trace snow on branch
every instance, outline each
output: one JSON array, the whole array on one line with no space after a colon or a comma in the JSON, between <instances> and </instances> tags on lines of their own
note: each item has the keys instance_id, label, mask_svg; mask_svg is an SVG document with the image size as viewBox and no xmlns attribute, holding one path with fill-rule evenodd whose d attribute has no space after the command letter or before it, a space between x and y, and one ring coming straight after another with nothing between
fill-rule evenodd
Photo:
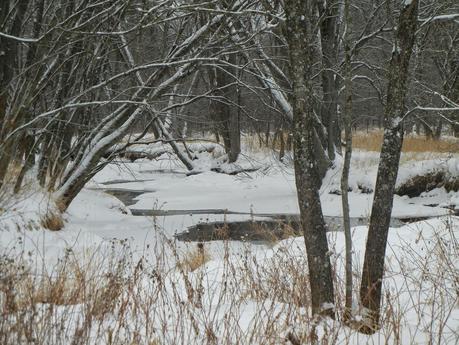
<instances>
[{"instance_id":1,"label":"snow on branch","mask_svg":"<svg viewBox=\"0 0 459 345\"><path fill-rule=\"evenodd\" d=\"M422 22L440 22L453 21L459 24L459 13L454 13L456 14L450 14L434 16L429 18L421 19L419 20Z\"/></svg>"},{"instance_id":2,"label":"snow on branch","mask_svg":"<svg viewBox=\"0 0 459 345\"><path fill-rule=\"evenodd\" d=\"M40 39L29 38L21 37L16 36L7 34L3 32L0 32L0 37L4 37L5 38L10 39L24 43L35 43L39 42Z\"/></svg>"}]
</instances>

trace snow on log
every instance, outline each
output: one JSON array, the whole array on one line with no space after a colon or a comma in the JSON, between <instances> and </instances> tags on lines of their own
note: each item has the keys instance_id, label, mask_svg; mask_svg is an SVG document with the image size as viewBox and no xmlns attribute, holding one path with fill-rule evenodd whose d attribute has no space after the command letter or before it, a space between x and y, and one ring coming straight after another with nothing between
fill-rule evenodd
<instances>
[{"instance_id":1,"label":"snow on log","mask_svg":"<svg viewBox=\"0 0 459 345\"><path fill-rule=\"evenodd\" d=\"M428 192L436 188L444 187L447 192L459 190L459 163L454 159L446 161L433 160L413 163L408 166L404 166L399 177L395 193L396 194L401 196L406 195L410 197L416 197L425 192Z\"/></svg>"}]
</instances>

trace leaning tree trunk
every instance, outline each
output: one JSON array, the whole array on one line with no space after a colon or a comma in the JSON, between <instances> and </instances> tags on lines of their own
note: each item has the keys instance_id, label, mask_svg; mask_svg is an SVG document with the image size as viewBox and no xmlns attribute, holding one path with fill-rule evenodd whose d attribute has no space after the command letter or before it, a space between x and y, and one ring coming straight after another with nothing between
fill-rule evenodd
<instances>
[{"instance_id":1,"label":"leaning tree trunk","mask_svg":"<svg viewBox=\"0 0 459 345\"><path fill-rule=\"evenodd\" d=\"M364 317L361 331L368 333L374 333L379 327L382 282L384 271L385 254L393 201L393 197L397 175L403 138L403 131L402 122L405 111L405 98L407 89L408 69L417 26L418 6L418 0L407 1L403 3L395 35L394 47L389 68L389 76L384 124L385 130L378 171L365 255L360 292L361 303L364 308Z\"/></svg>"},{"instance_id":2,"label":"leaning tree trunk","mask_svg":"<svg viewBox=\"0 0 459 345\"><path fill-rule=\"evenodd\" d=\"M108 149L123 137L144 111L145 107L151 109L147 102L158 97L168 89L171 84L179 81L189 75L191 68L189 64L186 64L179 68L174 75L160 83L156 88L152 88L158 81L161 76L161 72L153 74L144 82L139 83L139 90L131 97L136 103L140 102L146 106L139 106L136 104L123 104L114 111L108 117L112 118L101 127L93 130L97 132L87 144L83 154L69 168L61 184L55 194L55 199L60 211L64 212L89 179L102 167L109 161L99 164L100 160Z\"/></svg>"},{"instance_id":3,"label":"leaning tree trunk","mask_svg":"<svg viewBox=\"0 0 459 345\"><path fill-rule=\"evenodd\" d=\"M153 124L154 131L160 136L164 137L169 143L172 149L179 159L185 166L189 171L194 170L194 165L192 161L179 147L176 141L171 133L167 127L159 117L154 114L150 114L154 117ZM128 42L124 35L120 35L122 45L120 48L121 55L125 60L126 64L132 69L135 65L134 58L129 46ZM139 86L144 86L144 81L140 73L135 73L134 77Z\"/></svg>"},{"instance_id":4,"label":"leaning tree trunk","mask_svg":"<svg viewBox=\"0 0 459 345\"><path fill-rule=\"evenodd\" d=\"M321 182L315 148L316 133L314 128L316 120L314 116L311 62L311 39L312 35L309 20L313 16L314 8L312 1L296 0L290 0L285 3L285 7L288 29L287 34L293 83L294 143L295 167L295 173L299 205L308 261L313 314L334 316L334 299L333 284L326 232L326 227L322 213L319 191Z\"/></svg>"}]
</instances>

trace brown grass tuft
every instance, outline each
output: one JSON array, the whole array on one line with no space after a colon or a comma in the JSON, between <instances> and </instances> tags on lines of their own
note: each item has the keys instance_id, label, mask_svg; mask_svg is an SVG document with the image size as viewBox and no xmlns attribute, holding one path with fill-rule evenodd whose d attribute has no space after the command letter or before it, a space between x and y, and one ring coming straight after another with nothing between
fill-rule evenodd
<instances>
[{"instance_id":1,"label":"brown grass tuft","mask_svg":"<svg viewBox=\"0 0 459 345\"><path fill-rule=\"evenodd\" d=\"M299 235L298 231L296 231L291 225L287 223L280 222L274 225L274 228L271 228L269 224L259 223L254 223L251 228L251 236L253 239L261 241L268 246L272 247L279 243L280 241L291 237L295 237Z\"/></svg>"},{"instance_id":2,"label":"brown grass tuft","mask_svg":"<svg viewBox=\"0 0 459 345\"><path fill-rule=\"evenodd\" d=\"M22 169L22 166L20 162L16 161L12 161L9 165L6 173L5 180L6 183L14 184L16 181L17 177Z\"/></svg>"},{"instance_id":3,"label":"brown grass tuft","mask_svg":"<svg viewBox=\"0 0 459 345\"><path fill-rule=\"evenodd\" d=\"M402 149L403 152L435 152L444 153L459 152L459 139L449 138L441 138L438 140L429 139L424 136L405 136ZM381 148L383 136L383 132L378 130L366 133L362 132L355 133L353 137L353 149L360 149L368 151L374 151L379 152Z\"/></svg>"},{"instance_id":4,"label":"brown grass tuft","mask_svg":"<svg viewBox=\"0 0 459 345\"><path fill-rule=\"evenodd\" d=\"M259 239L269 246L272 247L276 245L279 241L279 239L276 235L273 230L269 229L265 226L261 224L254 223L251 227L252 229L253 236L258 239Z\"/></svg>"},{"instance_id":5,"label":"brown grass tuft","mask_svg":"<svg viewBox=\"0 0 459 345\"><path fill-rule=\"evenodd\" d=\"M88 302L88 292L92 300L90 313L94 316L105 314L113 309L112 304L118 297L121 291L120 278L114 279L114 274L95 279L93 271L94 267L89 268L68 257L58 265L52 274L45 273L40 276L31 273L28 267L19 260L17 263L4 261L0 262L0 272L4 278L0 283L0 290L9 300L7 308L9 312L30 310L34 306L38 304L45 304L63 306L72 306ZM2 260L6 260L3 256Z\"/></svg>"},{"instance_id":6,"label":"brown grass tuft","mask_svg":"<svg viewBox=\"0 0 459 345\"><path fill-rule=\"evenodd\" d=\"M83 275L71 275L70 272L62 270L56 278L45 276L42 281L38 281L31 275L27 275L25 279L19 282L21 293L18 294L18 305L23 308L40 303L69 306L70 305L76 305L84 302L85 295L84 290L87 277Z\"/></svg>"},{"instance_id":7,"label":"brown grass tuft","mask_svg":"<svg viewBox=\"0 0 459 345\"><path fill-rule=\"evenodd\" d=\"M45 228L49 230L56 231L61 230L64 226L64 221L61 214L57 212L49 211L48 211L46 215L41 219L41 225Z\"/></svg>"},{"instance_id":8,"label":"brown grass tuft","mask_svg":"<svg viewBox=\"0 0 459 345\"><path fill-rule=\"evenodd\" d=\"M185 253L183 258L179 264L187 271L192 272L205 264L212 259L211 258L210 254L205 251L203 243L198 243L196 248Z\"/></svg>"}]
</instances>

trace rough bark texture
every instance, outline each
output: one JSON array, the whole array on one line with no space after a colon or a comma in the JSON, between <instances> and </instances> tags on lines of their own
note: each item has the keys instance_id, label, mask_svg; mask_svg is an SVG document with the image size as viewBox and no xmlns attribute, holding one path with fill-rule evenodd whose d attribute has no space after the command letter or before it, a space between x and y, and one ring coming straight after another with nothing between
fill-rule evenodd
<instances>
[{"instance_id":1,"label":"rough bark texture","mask_svg":"<svg viewBox=\"0 0 459 345\"><path fill-rule=\"evenodd\" d=\"M343 168L341 179L342 207L343 213L343 220L345 239L345 250L346 254L345 261L346 282L345 295L345 308L344 317L345 321L351 319L352 315L352 304L353 300L352 296L353 290L352 265L352 242L350 222L350 215L348 195L350 166L352 153L352 87L350 39L350 30L351 18L349 14L350 0L345 0L344 7L345 32L344 43L345 58L344 73L344 93L345 99L343 119L345 143L345 152Z\"/></svg>"},{"instance_id":2,"label":"rough bark texture","mask_svg":"<svg viewBox=\"0 0 459 345\"><path fill-rule=\"evenodd\" d=\"M291 69L293 84L294 141L295 173L301 219L307 254L308 262L313 314L334 315L334 297L332 275L326 233L326 227L322 213L319 190L321 184L315 147L315 141L317 137L315 130L315 120L313 110L313 94L311 76L311 34L309 22L314 12L313 1L293 0L285 3L287 23L287 39L289 46Z\"/></svg>"},{"instance_id":3,"label":"rough bark texture","mask_svg":"<svg viewBox=\"0 0 459 345\"><path fill-rule=\"evenodd\" d=\"M373 333L379 328L380 308L386 246L393 201L393 197L397 175L403 138L402 118L405 112L405 98L407 89L408 69L417 26L418 6L418 0L403 3L395 36L394 47L389 68L389 78L386 107L385 111L384 136L377 177L374 200L372 209L360 290L360 298L362 306L366 308L365 313L364 324L361 330L367 333Z\"/></svg>"},{"instance_id":4,"label":"rough bark texture","mask_svg":"<svg viewBox=\"0 0 459 345\"><path fill-rule=\"evenodd\" d=\"M333 1L329 1L317 0L319 14L321 18L320 25L322 61L322 71L321 76L322 80L323 102L321 110L322 120L327 129L327 135L326 140L328 153L330 160L334 160L335 156L335 150L340 148L340 131L338 123L338 112L337 108L338 98L338 80L334 71L337 66L338 48L338 38L337 25L339 4Z\"/></svg>"}]
</instances>

